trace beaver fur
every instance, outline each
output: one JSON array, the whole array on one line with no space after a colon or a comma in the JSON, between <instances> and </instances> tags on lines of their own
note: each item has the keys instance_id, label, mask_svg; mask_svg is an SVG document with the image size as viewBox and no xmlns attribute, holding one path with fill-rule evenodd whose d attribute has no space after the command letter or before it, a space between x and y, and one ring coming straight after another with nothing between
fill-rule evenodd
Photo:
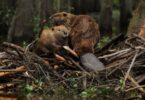
<instances>
[{"instance_id":1,"label":"beaver fur","mask_svg":"<svg viewBox=\"0 0 145 100\"><path fill-rule=\"evenodd\" d=\"M40 39L39 37L37 44L35 45L37 45L36 50L37 53L41 51L41 52L48 53L52 53L56 51L61 48L61 46L65 44L66 38L68 37L69 31L64 25L58 25L60 26L55 26L47 29L43 29L40 35Z\"/></svg>"},{"instance_id":2,"label":"beaver fur","mask_svg":"<svg viewBox=\"0 0 145 100\"><path fill-rule=\"evenodd\" d=\"M95 20L91 17L87 15L75 15L70 13L64 12L58 12L60 13L56 13L51 16L50 15L50 20L56 25L65 25L65 26L70 28L69 41L69 45L79 54L77 55L82 55L82 54L90 52L94 52L94 47L98 42L100 38L99 26L98 25Z\"/></svg>"},{"instance_id":3,"label":"beaver fur","mask_svg":"<svg viewBox=\"0 0 145 100\"><path fill-rule=\"evenodd\" d=\"M104 66L93 53L94 53L94 47L99 41L100 37L99 26L93 18L87 15L75 15L70 13L64 12L58 12L60 13L56 13L51 16L50 15L50 20L56 25L64 25L70 29L69 38L69 46L79 55L80 59L80 60L82 64L85 68L90 70L97 71L104 69ZM100 64L95 64L98 63Z\"/></svg>"},{"instance_id":4,"label":"beaver fur","mask_svg":"<svg viewBox=\"0 0 145 100\"><path fill-rule=\"evenodd\" d=\"M138 35L142 37L145 37L145 19L142 23L140 28L139 31Z\"/></svg>"}]
</instances>

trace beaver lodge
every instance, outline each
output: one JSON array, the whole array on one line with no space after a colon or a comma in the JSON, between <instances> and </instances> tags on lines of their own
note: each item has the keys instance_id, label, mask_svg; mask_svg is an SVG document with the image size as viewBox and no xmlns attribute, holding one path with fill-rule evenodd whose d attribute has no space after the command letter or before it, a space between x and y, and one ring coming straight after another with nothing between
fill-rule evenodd
<instances>
[{"instance_id":1,"label":"beaver lodge","mask_svg":"<svg viewBox=\"0 0 145 100\"><path fill-rule=\"evenodd\" d=\"M132 98L127 95L135 90L138 95L133 96L133 98L137 98L141 98L145 92L145 68L144 70L145 64L145 39L136 35L131 35L133 36L126 37L121 34L115 38L109 43L100 50L96 50L95 55L105 64L105 69L99 72L89 72L82 67L79 63L78 59L77 59L68 52L70 51L65 51L65 55L60 53L59 53L64 59L63 61L52 57L41 57L29 51L31 44L29 44L25 49L19 46L11 43L4 42L0 47L0 90L4 92L4 91L21 92L24 85L28 84L33 87L33 92L40 93L49 93L53 91L59 87L69 90L73 89L77 86L77 91L82 91L92 86L96 88L94 91L98 96L102 93L97 91L106 91L105 96L111 95L118 96L122 96L128 98Z\"/></svg>"}]
</instances>

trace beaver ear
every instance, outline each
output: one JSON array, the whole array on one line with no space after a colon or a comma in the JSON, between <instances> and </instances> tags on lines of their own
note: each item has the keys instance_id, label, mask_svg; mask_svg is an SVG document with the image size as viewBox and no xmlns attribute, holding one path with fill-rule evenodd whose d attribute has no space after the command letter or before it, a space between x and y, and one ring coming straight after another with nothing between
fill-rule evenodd
<instances>
[{"instance_id":1,"label":"beaver ear","mask_svg":"<svg viewBox=\"0 0 145 100\"><path fill-rule=\"evenodd\" d=\"M62 15L65 17L68 15L65 13Z\"/></svg>"}]
</instances>

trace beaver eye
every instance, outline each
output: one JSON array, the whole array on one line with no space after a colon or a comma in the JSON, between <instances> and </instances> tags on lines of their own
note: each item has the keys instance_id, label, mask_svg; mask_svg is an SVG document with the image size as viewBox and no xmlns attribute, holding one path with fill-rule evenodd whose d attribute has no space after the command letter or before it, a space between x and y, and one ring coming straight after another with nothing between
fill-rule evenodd
<instances>
[{"instance_id":1,"label":"beaver eye","mask_svg":"<svg viewBox=\"0 0 145 100\"><path fill-rule=\"evenodd\" d=\"M68 15L65 13L62 15L65 17Z\"/></svg>"}]
</instances>

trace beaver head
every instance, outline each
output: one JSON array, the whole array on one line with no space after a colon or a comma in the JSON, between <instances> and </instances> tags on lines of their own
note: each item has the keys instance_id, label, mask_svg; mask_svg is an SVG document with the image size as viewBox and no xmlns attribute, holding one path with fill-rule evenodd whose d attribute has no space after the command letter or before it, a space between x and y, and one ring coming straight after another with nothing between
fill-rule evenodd
<instances>
[{"instance_id":1,"label":"beaver head","mask_svg":"<svg viewBox=\"0 0 145 100\"><path fill-rule=\"evenodd\" d=\"M64 12L59 12L57 13L56 13L50 16L49 18L52 22L53 24L58 25L63 25L67 26L67 27L71 25L75 16L75 15L70 13Z\"/></svg>"},{"instance_id":2,"label":"beaver head","mask_svg":"<svg viewBox=\"0 0 145 100\"><path fill-rule=\"evenodd\" d=\"M68 37L69 33L69 30L63 25L58 25L60 26L55 26L49 29L53 32L52 33L56 39L60 38L64 38Z\"/></svg>"},{"instance_id":3,"label":"beaver head","mask_svg":"<svg viewBox=\"0 0 145 100\"><path fill-rule=\"evenodd\" d=\"M37 46L38 50L42 51L43 52L48 53L48 51L50 52L54 52L58 50L61 46L65 45L67 38L69 34L69 30L63 25L58 25L60 26L55 26L47 29L43 29L41 33L40 38L38 40Z\"/></svg>"}]
</instances>

